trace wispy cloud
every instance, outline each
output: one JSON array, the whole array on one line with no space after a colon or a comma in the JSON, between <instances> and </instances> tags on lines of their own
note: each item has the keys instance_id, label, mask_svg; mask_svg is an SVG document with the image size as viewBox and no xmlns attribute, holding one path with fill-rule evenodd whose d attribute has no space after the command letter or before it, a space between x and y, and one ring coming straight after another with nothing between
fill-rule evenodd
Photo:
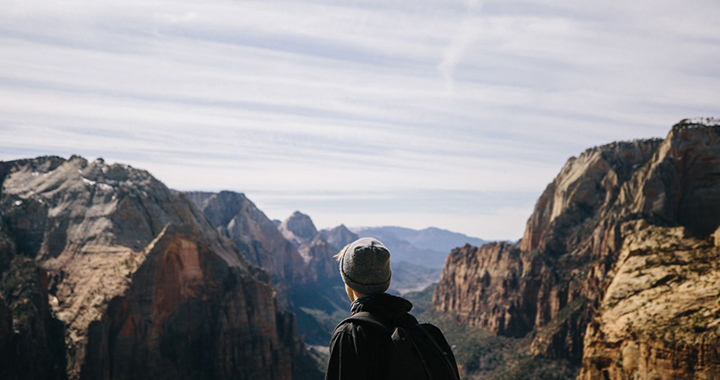
<instances>
[{"instance_id":1,"label":"wispy cloud","mask_svg":"<svg viewBox=\"0 0 720 380\"><path fill-rule=\"evenodd\" d=\"M445 82L445 92L451 93L454 86L453 74L456 66L464 55L469 46L477 37L481 30L482 20L478 15L482 3L481 0L467 0L467 10L460 23L457 31L448 45L443 52L442 59L438 65L438 69Z\"/></svg>"},{"instance_id":2,"label":"wispy cloud","mask_svg":"<svg viewBox=\"0 0 720 380\"><path fill-rule=\"evenodd\" d=\"M44 154L100 156L146 168L170 186L181 189L229 189L247 192L271 216L281 218L298 208L316 217L321 227L340 222L347 224L397 224L449 227L486 238L517 239L535 199L568 158L587 147L621 139L663 136L674 122L687 116L720 115L720 66L720 28L713 18L720 6L712 0L581 3L563 0L525 1L442 1L438 0L348 1L212 1L166 0L143 2L6 0L0 12L0 160ZM468 213L460 213L457 204L467 204Z\"/></svg>"}]
</instances>

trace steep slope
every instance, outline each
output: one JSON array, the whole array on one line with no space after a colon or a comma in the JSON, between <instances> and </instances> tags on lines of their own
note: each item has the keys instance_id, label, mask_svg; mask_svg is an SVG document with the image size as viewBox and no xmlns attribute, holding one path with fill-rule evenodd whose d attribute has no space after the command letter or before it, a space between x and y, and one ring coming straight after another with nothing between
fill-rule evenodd
<instances>
[{"instance_id":1,"label":"steep slope","mask_svg":"<svg viewBox=\"0 0 720 380\"><path fill-rule=\"evenodd\" d=\"M589 149L577 158L571 158L538 200L519 245L493 244L477 248L468 246L453 251L448 258L433 299L434 309L457 314L460 321L488 329L497 334L518 337L533 336L532 353L538 357L567 359L583 368L582 376L593 379L606 374L611 378L653 378L658 373L642 369L655 368L676 378L691 378L695 372L717 376L718 356L702 342L715 342L718 334L713 321L720 318L703 300L715 283L715 268L702 262L712 261L717 254L710 237L720 223L720 126L715 120L684 120L674 127L665 139L615 143ZM657 339L648 344L647 331L680 331L687 320L685 313L702 316L701 326L710 326L701 337L676 341ZM647 318L659 309L641 306L644 301L670 305L660 297L672 301L676 308L664 318ZM689 288L696 289L693 295L681 302L683 290ZM615 358L632 357L621 366ZM645 248L637 250L638 241L647 242ZM623 356L622 347L630 347L627 355ZM666 264L674 261L677 269ZM653 290L659 286L664 293Z\"/></svg>"},{"instance_id":2,"label":"steep slope","mask_svg":"<svg viewBox=\"0 0 720 380\"><path fill-rule=\"evenodd\" d=\"M338 247L331 244L325 239L325 234L319 233L310 217L296 210L293 214L280 224L279 229L285 238L295 246L306 264L308 273L316 282L325 279L340 279L338 266L333 256L339 251Z\"/></svg>"},{"instance_id":3,"label":"steep slope","mask_svg":"<svg viewBox=\"0 0 720 380\"><path fill-rule=\"evenodd\" d=\"M302 258L295 247L283 237L273 222L243 194L229 191L222 191L218 193L189 192L185 194L197 204L204 214L223 236L230 238L249 262L264 269L271 274L276 283L291 284L301 283L307 281Z\"/></svg>"},{"instance_id":4,"label":"steep slope","mask_svg":"<svg viewBox=\"0 0 720 380\"><path fill-rule=\"evenodd\" d=\"M299 327L305 342L313 346L323 360L327 359L327 346L332 331L337 323L347 316L349 312L349 303L339 271L338 263L333 256L348 243L355 240L356 236L342 226L329 230L318 231L309 216L297 211L277 226L283 235L297 248L306 265L308 274L313 280L296 286L289 290L290 310L297 315Z\"/></svg>"},{"instance_id":5,"label":"steep slope","mask_svg":"<svg viewBox=\"0 0 720 380\"><path fill-rule=\"evenodd\" d=\"M609 286L597 314L587 329L581 378L592 379L608 376L612 378L669 379L694 378L716 378L720 372L720 304L717 299L720 294L720 248L714 242L693 238L685 227L661 227L649 225L643 221L623 224L624 243Z\"/></svg>"},{"instance_id":6,"label":"steep slope","mask_svg":"<svg viewBox=\"0 0 720 380\"><path fill-rule=\"evenodd\" d=\"M341 224L341 225L334 228L320 231L321 238L327 242L333 247L336 252L338 252L347 245L351 243L359 238L359 236L348 229L345 225Z\"/></svg>"},{"instance_id":7,"label":"steep slope","mask_svg":"<svg viewBox=\"0 0 720 380\"><path fill-rule=\"evenodd\" d=\"M56 156L0 163L3 190L0 196L3 224L19 256L31 258L48 274L49 299L54 313L65 326L64 342L67 352L67 373L69 378L169 378L192 379L203 378L288 379L311 369L305 366L308 358L296 332L292 314L278 310L268 275L263 271L247 264L231 241L220 236L200 211L186 196L171 191L147 172L123 165L107 165L101 160L90 162L74 155L68 161Z\"/></svg>"},{"instance_id":8,"label":"steep slope","mask_svg":"<svg viewBox=\"0 0 720 380\"><path fill-rule=\"evenodd\" d=\"M23 257L15 257L5 266L1 266L2 279L0 281L0 379L67 379L63 329L63 324L52 314L47 291L48 280L45 271L37 267L31 259Z\"/></svg>"}]
</instances>

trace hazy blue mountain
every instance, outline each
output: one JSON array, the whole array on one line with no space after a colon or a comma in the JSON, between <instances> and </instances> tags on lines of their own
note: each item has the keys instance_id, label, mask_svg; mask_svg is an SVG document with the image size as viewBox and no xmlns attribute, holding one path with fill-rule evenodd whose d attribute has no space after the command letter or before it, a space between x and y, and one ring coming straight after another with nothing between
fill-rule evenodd
<instances>
[{"instance_id":1,"label":"hazy blue mountain","mask_svg":"<svg viewBox=\"0 0 720 380\"><path fill-rule=\"evenodd\" d=\"M448 253L454 248L463 246L468 243L475 246L481 246L487 242L483 240L447 230L431 227L420 230L394 226L385 226L381 227L356 227L350 229L361 237L368 236L375 237L383 242L391 250L393 263L402 261L433 268L442 267Z\"/></svg>"}]
</instances>

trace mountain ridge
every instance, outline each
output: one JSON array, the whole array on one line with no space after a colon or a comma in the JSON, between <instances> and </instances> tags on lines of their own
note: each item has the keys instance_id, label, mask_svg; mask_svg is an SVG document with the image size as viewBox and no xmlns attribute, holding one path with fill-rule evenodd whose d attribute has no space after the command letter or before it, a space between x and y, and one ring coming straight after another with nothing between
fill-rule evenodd
<instances>
[{"instance_id":1,"label":"mountain ridge","mask_svg":"<svg viewBox=\"0 0 720 380\"><path fill-rule=\"evenodd\" d=\"M278 309L269 274L249 264L231 241L221 236L189 198L168 188L146 171L121 164L108 165L101 158L90 162L79 156L67 158L49 157L0 162L0 232L2 285L0 307L0 335L9 338L0 343L0 350L31 350L0 371L9 378L133 378L164 375L179 378L268 378L313 377L312 363L298 335L293 314ZM36 306L29 309L12 295L38 281L42 286L29 294ZM9 333L5 321L8 308L13 313ZM54 338L53 327L57 322L62 325L59 338ZM28 321L36 327L25 330L18 321ZM31 357L38 364L26 365ZM57 346L63 353L51 353ZM54 361L67 357L67 363ZM264 363L275 363L270 370Z\"/></svg>"},{"instance_id":2,"label":"mountain ridge","mask_svg":"<svg viewBox=\"0 0 720 380\"><path fill-rule=\"evenodd\" d=\"M704 343L718 341L720 318L715 306L683 297L686 293L708 298L720 284L717 262L720 254L714 241L720 219L720 125L683 121L672 127L666 138L613 143L585 150L580 156L571 158L540 196L528 221L523 239L515 244L499 243L458 248L449 255L433 297L434 311L454 314L463 323L489 330L495 335L531 339L530 354L539 360L569 360L570 370L583 379L607 378L616 379L692 378L696 374L708 377L719 376L720 357L715 346ZM687 330L703 333L700 341L681 331Z\"/></svg>"}]
</instances>

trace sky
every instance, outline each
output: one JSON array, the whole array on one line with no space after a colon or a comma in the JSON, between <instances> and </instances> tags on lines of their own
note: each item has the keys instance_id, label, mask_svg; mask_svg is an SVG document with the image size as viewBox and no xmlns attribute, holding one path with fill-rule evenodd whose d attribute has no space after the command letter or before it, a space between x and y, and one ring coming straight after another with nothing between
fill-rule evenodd
<instances>
[{"instance_id":1,"label":"sky","mask_svg":"<svg viewBox=\"0 0 720 380\"><path fill-rule=\"evenodd\" d=\"M242 191L271 218L284 219L297 209L311 216L318 227L399 225L414 228L436 226L491 240L520 239L536 199L569 158L590 147L615 141L666 136L672 125L687 117L720 116L720 2L714 0L565 1L343 0L324 1L128 0L3 0L0 9L0 161L44 155L98 157L146 169L170 187L180 190Z\"/></svg>"}]
</instances>

